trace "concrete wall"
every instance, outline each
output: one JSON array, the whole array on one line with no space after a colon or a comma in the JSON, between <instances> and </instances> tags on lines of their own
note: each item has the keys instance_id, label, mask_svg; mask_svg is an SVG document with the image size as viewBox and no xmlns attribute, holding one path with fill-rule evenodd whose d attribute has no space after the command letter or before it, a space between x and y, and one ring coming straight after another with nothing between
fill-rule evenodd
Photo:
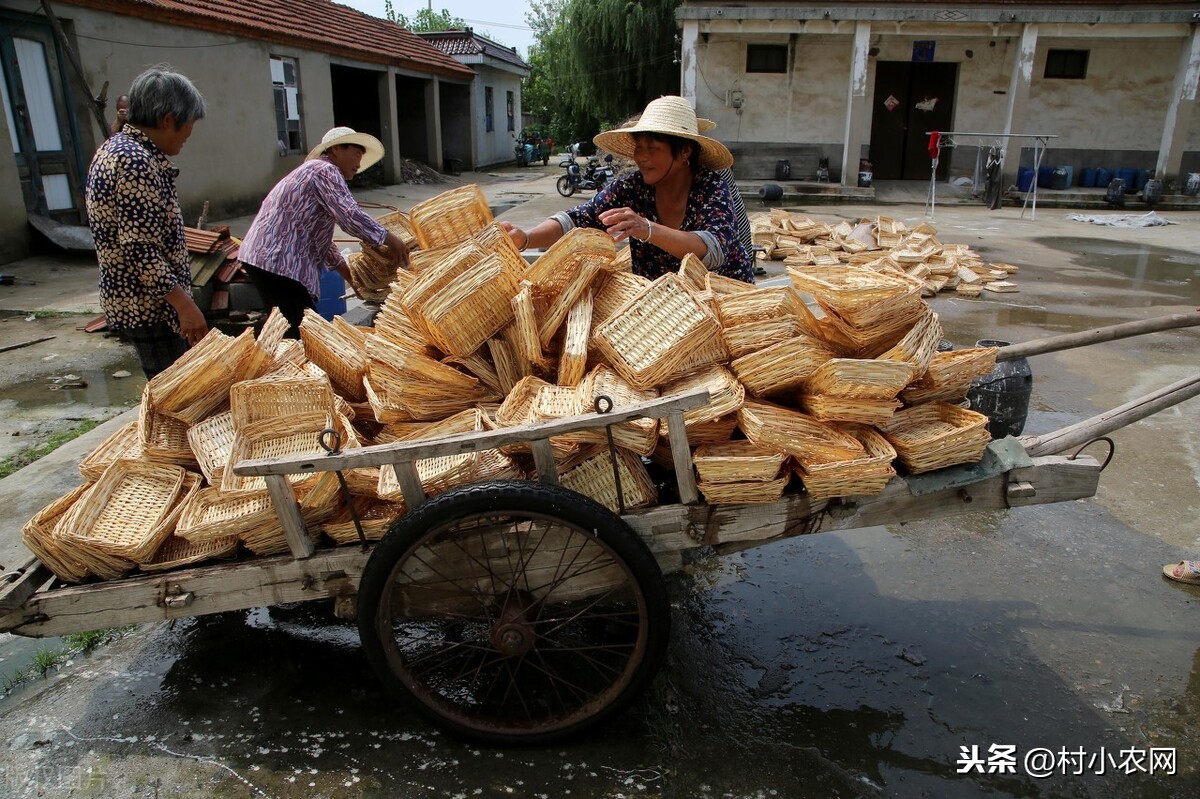
<instances>
[{"instance_id":1,"label":"concrete wall","mask_svg":"<svg viewBox=\"0 0 1200 799\"><path fill-rule=\"evenodd\" d=\"M481 65L472 65L480 75L473 83L474 102L477 113L475 121L475 150L479 168L513 161L516 139L522 128L522 120L520 98L520 77L512 73ZM493 88L494 130L490 132L486 131L485 87ZM510 132L507 127L507 94L510 90L514 93L515 114L514 123L515 130Z\"/></svg>"}]
</instances>

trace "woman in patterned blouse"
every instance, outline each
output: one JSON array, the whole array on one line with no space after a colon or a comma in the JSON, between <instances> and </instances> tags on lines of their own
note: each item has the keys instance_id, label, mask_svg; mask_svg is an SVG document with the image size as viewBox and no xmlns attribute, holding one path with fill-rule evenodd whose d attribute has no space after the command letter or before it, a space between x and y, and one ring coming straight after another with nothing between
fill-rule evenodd
<instances>
[{"instance_id":1,"label":"woman in patterned blouse","mask_svg":"<svg viewBox=\"0 0 1200 799\"><path fill-rule=\"evenodd\" d=\"M731 166L734 158L723 144L700 133L697 118L689 103L682 97L666 95L649 103L637 123L599 134L592 140L603 150L634 159L639 172L608 184L591 200L567 212L559 213L528 231L504 223L518 249L548 247L574 226L604 229L618 242L630 240L634 273L653 279L678 270L683 257L690 253L699 257L711 272L753 283L751 253L740 237L726 181L717 173Z\"/></svg>"}]
</instances>

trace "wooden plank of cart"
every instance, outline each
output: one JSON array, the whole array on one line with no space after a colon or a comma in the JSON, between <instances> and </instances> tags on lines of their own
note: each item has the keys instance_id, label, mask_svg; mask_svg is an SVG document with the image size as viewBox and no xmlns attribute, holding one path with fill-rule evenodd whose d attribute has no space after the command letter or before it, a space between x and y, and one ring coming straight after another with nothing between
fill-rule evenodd
<instances>
[{"instance_id":1,"label":"wooden plank of cart","mask_svg":"<svg viewBox=\"0 0 1200 799\"><path fill-rule=\"evenodd\" d=\"M36 560L11 576L0 592L0 630L38 637L310 600L333 600L336 614L357 620L364 652L382 681L434 720L465 736L491 742L546 743L593 728L624 708L654 676L666 652L670 612L663 575L680 569L688 552L705 547L724 553L797 535L1074 500L1095 495L1102 464L1089 455L1056 455L1200 393L1200 374L1091 419L1048 435L992 441L980 462L915 476L893 478L879 495L812 501L801 493L767 504L709 505L699 501L682 413L709 403L704 389L613 410L520 427L356 449L316 459L246 461L233 466L238 475L264 475L292 554L73 586L60 585ZM617 514L590 498L559 486L551 442L556 436L644 417L666 419L680 502ZM394 468L408 510L379 542L317 549L306 532L288 475L369 467ZM537 480L477 481L427 499L421 486L417 461L437 457L468 457L483 450L528 445L536 461ZM1004 348L1000 360L1146 332L1145 323L1132 324ZM613 455L614 480L619 483L619 460Z\"/></svg>"}]
</instances>

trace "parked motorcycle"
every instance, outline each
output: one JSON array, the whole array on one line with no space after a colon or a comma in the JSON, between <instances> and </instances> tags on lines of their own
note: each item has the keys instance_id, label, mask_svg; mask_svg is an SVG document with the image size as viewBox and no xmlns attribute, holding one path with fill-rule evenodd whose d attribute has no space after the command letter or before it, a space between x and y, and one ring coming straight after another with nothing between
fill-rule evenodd
<instances>
[{"instance_id":1,"label":"parked motorcycle","mask_svg":"<svg viewBox=\"0 0 1200 799\"><path fill-rule=\"evenodd\" d=\"M576 160L572 158L566 158L558 164L566 170L566 174L560 177L556 183L556 189L561 196L570 197L577 191L586 190L593 190L598 191L614 178L615 170L612 164L612 155L607 155L603 164L597 159L593 158L588 159L586 170L582 170Z\"/></svg>"}]
</instances>

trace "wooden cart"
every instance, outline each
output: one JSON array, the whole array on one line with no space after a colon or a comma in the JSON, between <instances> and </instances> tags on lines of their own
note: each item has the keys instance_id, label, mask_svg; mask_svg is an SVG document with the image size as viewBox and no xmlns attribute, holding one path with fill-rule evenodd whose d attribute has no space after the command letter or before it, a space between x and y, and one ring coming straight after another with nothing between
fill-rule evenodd
<instances>
[{"instance_id":1,"label":"wooden cart","mask_svg":"<svg viewBox=\"0 0 1200 799\"><path fill-rule=\"evenodd\" d=\"M338 616L356 618L364 651L381 680L438 722L463 735L495 743L545 743L589 729L620 711L648 684L663 661L669 634L670 611L663 576L681 568L688 553L707 547L720 554L802 534L1073 500L1095 495L1102 464L1089 455L1055 456L1200 392L1200 376L1045 437L992 441L980 462L892 480L880 495L813 501L798 493L769 504L709 505L699 501L683 418L684 411L708 404L703 389L615 410L527 426L351 450L317 459L239 462L238 475L264 475L292 553L75 586L61 585L36 560L14 574L0 592L0 630L35 637L289 603L332 599ZM558 484L550 438L642 417L667 419L679 502L619 514ZM371 466L394 468L409 510L378 543L316 548L306 533L288 475ZM426 498L417 473L416 461L517 445L532 449L538 480L477 482ZM1015 347L1002 357L1052 350Z\"/></svg>"}]
</instances>

